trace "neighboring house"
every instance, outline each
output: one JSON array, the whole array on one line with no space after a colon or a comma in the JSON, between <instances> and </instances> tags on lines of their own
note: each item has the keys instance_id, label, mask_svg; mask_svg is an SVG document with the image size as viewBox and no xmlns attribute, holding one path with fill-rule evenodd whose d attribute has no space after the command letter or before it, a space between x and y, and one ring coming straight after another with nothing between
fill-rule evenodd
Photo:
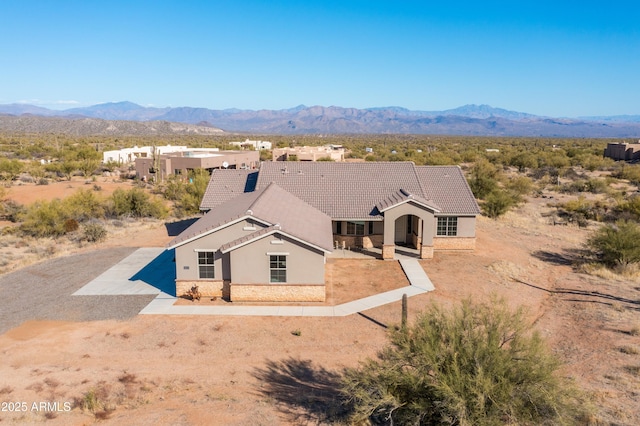
<instances>
[{"instance_id":1,"label":"neighboring house","mask_svg":"<svg viewBox=\"0 0 640 426\"><path fill-rule=\"evenodd\" d=\"M327 145L325 146L308 146L284 148L274 148L272 152L272 157L273 161L287 161L291 159L295 159L295 161L310 161L327 160L339 162L345 161L345 150L342 145Z\"/></svg>"},{"instance_id":2,"label":"neighboring house","mask_svg":"<svg viewBox=\"0 0 640 426\"><path fill-rule=\"evenodd\" d=\"M272 149L272 143L267 141L254 141L247 139L243 142L229 142L230 145L239 147L243 149L250 148L256 150L268 150Z\"/></svg>"},{"instance_id":3,"label":"neighboring house","mask_svg":"<svg viewBox=\"0 0 640 426\"><path fill-rule=\"evenodd\" d=\"M456 166L416 166L410 162L335 163L331 162L264 162L258 170L214 170L200 208L209 212L170 243L169 248L176 248L177 295L183 295L193 284L198 284L205 294L222 295L232 300L324 300L324 256L337 246L354 249L380 249L383 259L394 259L397 245L415 249L421 258L431 258L437 250L473 250L475 246L475 222L480 210L460 168Z\"/></svg>"},{"instance_id":4,"label":"neighboring house","mask_svg":"<svg viewBox=\"0 0 640 426\"><path fill-rule=\"evenodd\" d=\"M168 145L164 146L149 146L126 148L120 150L104 151L103 154L103 163L114 162L121 164L125 164L134 162L138 158L152 157L154 154L159 155L171 152L183 151L189 149L185 146L177 146Z\"/></svg>"},{"instance_id":5,"label":"neighboring house","mask_svg":"<svg viewBox=\"0 0 640 426\"><path fill-rule=\"evenodd\" d=\"M639 160L640 158L640 143L608 143L604 151L604 157L609 158L616 160L630 161Z\"/></svg>"},{"instance_id":6,"label":"neighboring house","mask_svg":"<svg viewBox=\"0 0 640 426\"><path fill-rule=\"evenodd\" d=\"M167 153L156 156L156 158L136 158L135 162L137 178L145 180L150 179L161 181L174 174L185 175L190 171L196 169L205 169L210 172L215 169L225 168L234 169L255 169L259 163L259 152L255 151L221 151L217 149L198 149L192 148L190 149Z\"/></svg>"}]
</instances>

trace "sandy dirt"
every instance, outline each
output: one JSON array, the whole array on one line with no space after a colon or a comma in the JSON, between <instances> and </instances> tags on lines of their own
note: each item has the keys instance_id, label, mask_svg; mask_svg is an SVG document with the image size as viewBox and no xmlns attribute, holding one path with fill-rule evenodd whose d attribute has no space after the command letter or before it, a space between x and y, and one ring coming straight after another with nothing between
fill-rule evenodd
<instances>
[{"instance_id":1,"label":"sandy dirt","mask_svg":"<svg viewBox=\"0 0 640 426\"><path fill-rule=\"evenodd\" d=\"M0 401L26 407L25 411L0 411L1 424L28 424L43 422L54 425L109 424L241 425L316 424L325 422L327 411L337 410L335 387L340 371L374 355L385 344L387 327L400 322L401 308L399 302L343 318L199 317L140 316L130 321L101 321L85 323L30 321L0 336ZM631 280L602 278L578 273L571 267L591 229L551 225L546 213L548 200L535 199L498 221L478 218L476 251L472 253L436 253L434 259L421 261L437 291L408 299L410 319L433 303L454 304L467 297L482 301L494 295L506 298L511 306L527 306L531 323L547 340L550 347L565 363L561 371L591 395L597 419L603 424L640 425L640 336L632 330L640 325L640 284ZM345 266L344 284L356 288L386 287L397 262L376 261L387 273L367 271L366 263ZM155 226L119 239L119 244L133 244L142 241L161 246L169 239L163 226ZM50 402L49 410L39 410L41 402Z\"/></svg>"},{"instance_id":2,"label":"sandy dirt","mask_svg":"<svg viewBox=\"0 0 640 426\"><path fill-rule=\"evenodd\" d=\"M33 183L26 183L18 182L8 188L5 198L10 199L20 204L28 205L36 201L45 200L51 200L55 198L63 199L73 194L79 189L99 189L99 193L106 196L110 195L114 191L119 188L129 189L132 185L132 181L122 180L109 177L98 177L94 180L75 177L71 180L53 181L46 185L37 185Z\"/></svg>"}]
</instances>

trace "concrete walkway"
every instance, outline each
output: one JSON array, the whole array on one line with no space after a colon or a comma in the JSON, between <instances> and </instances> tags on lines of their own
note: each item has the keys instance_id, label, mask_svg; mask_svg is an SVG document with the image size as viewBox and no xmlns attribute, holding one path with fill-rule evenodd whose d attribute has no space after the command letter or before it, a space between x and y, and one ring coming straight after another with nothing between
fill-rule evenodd
<instances>
[{"instance_id":1,"label":"concrete walkway","mask_svg":"<svg viewBox=\"0 0 640 426\"><path fill-rule=\"evenodd\" d=\"M157 294L156 298L139 312L140 314L163 315L225 315L248 316L346 316L398 301L402 299L403 293L410 297L434 290L433 285L416 259L404 259L400 262L411 285L335 306L240 306L231 304L222 306L182 305L174 305L177 298L170 294L173 290L175 275L173 257L173 252L157 248L144 248L137 251L74 293L74 295L110 295Z\"/></svg>"},{"instance_id":2,"label":"concrete walkway","mask_svg":"<svg viewBox=\"0 0 640 426\"><path fill-rule=\"evenodd\" d=\"M416 259L400 259L399 262L409 281L411 285L426 291L432 291L436 289L433 284L420 264Z\"/></svg>"}]
</instances>

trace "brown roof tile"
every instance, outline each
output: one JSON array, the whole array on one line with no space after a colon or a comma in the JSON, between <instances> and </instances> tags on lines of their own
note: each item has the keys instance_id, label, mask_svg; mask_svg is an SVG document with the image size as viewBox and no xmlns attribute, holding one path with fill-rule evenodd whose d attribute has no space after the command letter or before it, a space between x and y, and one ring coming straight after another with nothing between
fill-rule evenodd
<instances>
[{"instance_id":1,"label":"brown roof tile","mask_svg":"<svg viewBox=\"0 0 640 426\"><path fill-rule=\"evenodd\" d=\"M230 200L241 194L254 191L258 173L258 170L236 169L213 169L209 183L200 205L200 210L209 210Z\"/></svg>"},{"instance_id":2,"label":"brown roof tile","mask_svg":"<svg viewBox=\"0 0 640 426\"><path fill-rule=\"evenodd\" d=\"M279 225L282 231L321 248L331 251L333 245L331 223L330 217L281 188L275 184L270 184L255 191L239 195L232 199L213 208L200 219L169 243L169 248L173 248L199 237L211 231L243 217L250 216L269 225Z\"/></svg>"},{"instance_id":3,"label":"brown roof tile","mask_svg":"<svg viewBox=\"0 0 640 426\"><path fill-rule=\"evenodd\" d=\"M480 210L476 200L459 166L416 166L416 171L425 191L425 198L432 200L442 209L440 214L463 215L476 215L480 214Z\"/></svg>"},{"instance_id":4,"label":"brown roof tile","mask_svg":"<svg viewBox=\"0 0 640 426\"><path fill-rule=\"evenodd\" d=\"M261 189L273 182L286 191L335 219L352 219L363 220L380 218L380 208L390 203L404 191L427 205L435 208L441 214L478 215L480 210L459 166L416 166L411 162L374 162L352 163L316 162L263 162L259 172L243 170L215 170L201 206L202 210L212 208L242 193Z\"/></svg>"}]
</instances>

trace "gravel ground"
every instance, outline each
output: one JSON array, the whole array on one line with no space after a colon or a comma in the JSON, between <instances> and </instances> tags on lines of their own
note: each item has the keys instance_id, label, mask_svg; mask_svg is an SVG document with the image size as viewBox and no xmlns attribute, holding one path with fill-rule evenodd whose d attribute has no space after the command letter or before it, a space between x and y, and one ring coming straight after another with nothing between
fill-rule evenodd
<instances>
[{"instance_id":1,"label":"gravel ground","mask_svg":"<svg viewBox=\"0 0 640 426\"><path fill-rule=\"evenodd\" d=\"M141 309L154 299L156 295L98 296L70 296L77 290L133 252L137 249L128 247L99 250L71 256L53 259L0 276L0 334L29 320L86 321L112 319L126 319L136 316Z\"/></svg>"}]
</instances>

